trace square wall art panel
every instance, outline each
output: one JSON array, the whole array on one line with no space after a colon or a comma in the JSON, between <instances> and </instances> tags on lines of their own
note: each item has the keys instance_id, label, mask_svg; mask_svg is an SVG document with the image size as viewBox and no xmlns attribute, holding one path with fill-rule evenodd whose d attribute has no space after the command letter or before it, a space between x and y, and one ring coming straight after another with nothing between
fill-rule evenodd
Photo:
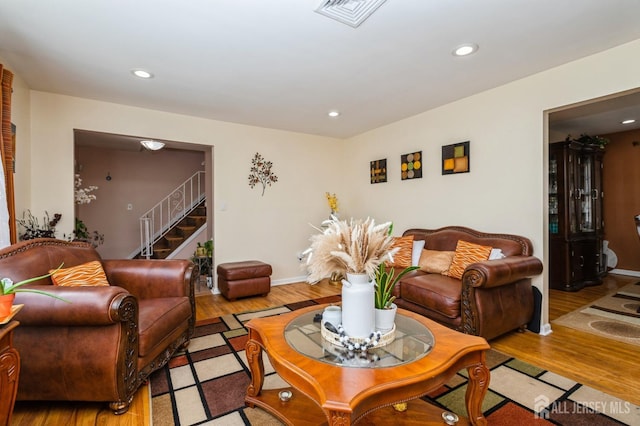
<instances>
[{"instance_id":1,"label":"square wall art panel","mask_svg":"<svg viewBox=\"0 0 640 426\"><path fill-rule=\"evenodd\" d=\"M381 160L370 161L370 174L371 184L378 183L387 182L387 159L379 159Z\"/></svg>"},{"instance_id":2,"label":"square wall art panel","mask_svg":"<svg viewBox=\"0 0 640 426\"><path fill-rule=\"evenodd\" d=\"M470 171L470 141L463 142L449 145L442 146L442 175L461 173L465 173Z\"/></svg>"},{"instance_id":3,"label":"square wall art panel","mask_svg":"<svg viewBox=\"0 0 640 426\"><path fill-rule=\"evenodd\" d=\"M422 178L422 152L418 151L410 154L401 155L401 180Z\"/></svg>"}]
</instances>

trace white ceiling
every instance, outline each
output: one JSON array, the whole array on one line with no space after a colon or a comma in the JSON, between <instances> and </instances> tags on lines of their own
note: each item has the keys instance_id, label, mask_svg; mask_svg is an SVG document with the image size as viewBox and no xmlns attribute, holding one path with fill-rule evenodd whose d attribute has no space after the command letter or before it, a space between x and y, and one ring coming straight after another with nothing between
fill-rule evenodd
<instances>
[{"instance_id":1,"label":"white ceiling","mask_svg":"<svg viewBox=\"0 0 640 426\"><path fill-rule=\"evenodd\" d=\"M1 0L0 5L0 55L32 89L257 126L345 138L570 61L640 38L640 0L388 0L356 29L313 11L322 0ZM455 46L469 41L481 46L477 54L460 59L450 54ZM156 76L146 81L134 78L129 70L144 67ZM334 108L343 112L336 120L325 115Z\"/></svg>"}]
</instances>

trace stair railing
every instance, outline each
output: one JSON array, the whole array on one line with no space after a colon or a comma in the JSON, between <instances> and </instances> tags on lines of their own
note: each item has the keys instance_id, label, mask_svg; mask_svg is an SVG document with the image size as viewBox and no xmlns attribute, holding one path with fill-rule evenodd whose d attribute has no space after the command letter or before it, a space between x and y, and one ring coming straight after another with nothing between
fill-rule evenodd
<instances>
[{"instance_id":1,"label":"stair railing","mask_svg":"<svg viewBox=\"0 0 640 426\"><path fill-rule=\"evenodd\" d=\"M161 201L145 213L140 218L141 256L149 258L153 255L153 245L165 235L176 224L185 217L199 205L205 198L205 171L198 171L175 189Z\"/></svg>"}]
</instances>

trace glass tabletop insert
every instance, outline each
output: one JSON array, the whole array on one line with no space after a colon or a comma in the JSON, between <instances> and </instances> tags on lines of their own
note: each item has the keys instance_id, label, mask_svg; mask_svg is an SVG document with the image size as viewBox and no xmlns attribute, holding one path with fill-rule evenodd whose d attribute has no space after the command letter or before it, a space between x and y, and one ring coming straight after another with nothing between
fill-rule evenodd
<instances>
[{"instance_id":1,"label":"glass tabletop insert","mask_svg":"<svg viewBox=\"0 0 640 426\"><path fill-rule=\"evenodd\" d=\"M396 366L417 360L427 355L434 346L434 336L426 326L411 318L400 314L396 315L396 328L394 341L386 345L361 352L351 351L341 346L331 343L322 337L320 321L314 322L314 317L318 314L322 314L322 310L320 309L303 314L287 324L284 333L287 343L298 352L313 359L333 365L348 367L373 368Z\"/></svg>"}]
</instances>

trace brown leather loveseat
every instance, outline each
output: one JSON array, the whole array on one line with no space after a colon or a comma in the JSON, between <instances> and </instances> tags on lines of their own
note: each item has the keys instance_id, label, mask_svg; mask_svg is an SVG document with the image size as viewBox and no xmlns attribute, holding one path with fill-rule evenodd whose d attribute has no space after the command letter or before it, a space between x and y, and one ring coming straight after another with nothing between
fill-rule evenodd
<instances>
[{"instance_id":1,"label":"brown leather loveseat","mask_svg":"<svg viewBox=\"0 0 640 426\"><path fill-rule=\"evenodd\" d=\"M455 252L459 240L501 250L503 258L492 260L485 260L467 265L460 280L440 273L430 273L420 269L405 275L396 286L394 290L396 306L421 314L442 324L465 333L482 336L488 340L515 329L524 329L532 318L534 307L534 300L531 277L541 274L543 267L541 261L533 255L532 245L529 239L516 235L483 233L464 227L451 226L433 230L427 229L410 229L402 233L404 237L413 236L414 241L425 240L424 250L430 250L432 254Z\"/></svg>"},{"instance_id":2,"label":"brown leather loveseat","mask_svg":"<svg viewBox=\"0 0 640 426\"><path fill-rule=\"evenodd\" d=\"M35 293L17 293L15 303L25 305L15 317L20 323L14 333L14 345L21 359L17 400L24 400L105 401L117 415L126 412L135 392L153 371L163 366L178 348L186 347L193 333L195 321L194 275L192 263L186 260L102 260L96 250L88 243L75 243L53 239L36 239L18 243L0 251L0 275L16 282L45 274L63 264L63 269L93 261L100 261L109 285L67 287L52 285L51 278L46 278L23 288L37 288L64 298L70 303Z\"/></svg>"}]
</instances>

